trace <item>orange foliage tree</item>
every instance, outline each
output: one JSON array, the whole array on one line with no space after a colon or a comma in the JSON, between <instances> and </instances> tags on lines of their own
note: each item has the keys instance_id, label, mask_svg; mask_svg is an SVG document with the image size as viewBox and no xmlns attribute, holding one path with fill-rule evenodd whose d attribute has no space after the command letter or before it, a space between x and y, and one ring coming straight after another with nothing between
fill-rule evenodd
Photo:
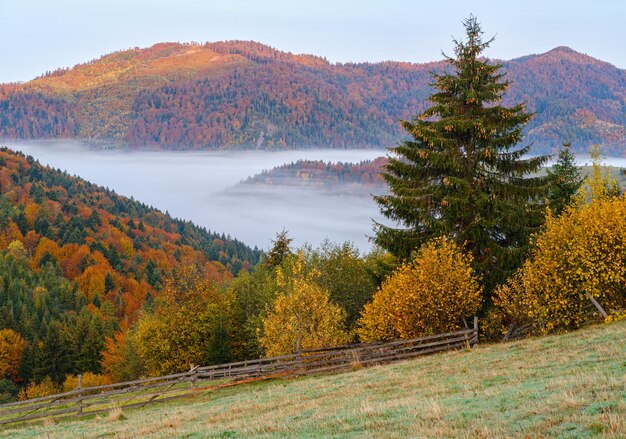
<instances>
[{"instance_id":1,"label":"orange foliage tree","mask_svg":"<svg viewBox=\"0 0 626 439\"><path fill-rule=\"evenodd\" d=\"M105 338L105 346L103 351L101 364L104 372L113 382L121 382L135 379L142 375L144 371L143 365L131 337L128 337L128 331L117 332L111 337Z\"/></svg>"},{"instance_id":2,"label":"orange foliage tree","mask_svg":"<svg viewBox=\"0 0 626 439\"><path fill-rule=\"evenodd\" d=\"M14 381L16 381L18 376L18 372L23 351L27 344L20 334L10 329L2 329L0 332L0 378L4 378L8 377Z\"/></svg>"}]
</instances>

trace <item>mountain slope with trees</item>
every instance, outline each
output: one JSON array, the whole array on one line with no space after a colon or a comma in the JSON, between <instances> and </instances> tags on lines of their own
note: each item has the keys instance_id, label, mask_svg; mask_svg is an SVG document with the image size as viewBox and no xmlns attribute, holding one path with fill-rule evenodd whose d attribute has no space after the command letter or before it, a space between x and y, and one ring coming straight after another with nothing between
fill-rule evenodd
<instances>
[{"instance_id":1,"label":"mountain slope with trees","mask_svg":"<svg viewBox=\"0 0 626 439\"><path fill-rule=\"evenodd\" d=\"M258 262L261 253L232 238L200 228L189 222L175 219L155 209L63 172L41 165L31 157L2 148L0 152L0 329L0 381L8 376L16 383L42 380L46 377L59 385L69 373L100 373L105 339L126 328L138 318L140 310L159 300L167 280L173 271L191 266L200 267L207 280L218 283L232 279L234 275Z\"/></svg>"},{"instance_id":2,"label":"mountain slope with trees","mask_svg":"<svg viewBox=\"0 0 626 439\"><path fill-rule=\"evenodd\" d=\"M322 161L300 160L275 167L250 177L239 183L239 186L290 186L303 187L361 194L366 196L372 193L380 193L386 191L386 185L380 174L387 161L386 157L380 157L373 160L369 160L358 163L326 162Z\"/></svg>"},{"instance_id":3,"label":"mountain slope with trees","mask_svg":"<svg viewBox=\"0 0 626 439\"><path fill-rule=\"evenodd\" d=\"M88 63L51 72L26 83L0 85L0 137L21 139L74 138L115 142L124 145L162 149L193 149L247 147L260 148L389 146L404 134L398 123L426 110L432 71L443 72L445 62L418 64L396 62L331 64L321 57L286 53L255 42L229 41L202 44L161 43L145 49L131 49L110 54ZM608 155L623 155L626 148L626 71L562 46L545 53L502 62L513 84L504 104L523 101L535 116L526 129L527 140L535 143L535 152L555 149L564 142L572 142L572 150L586 152L592 143L601 143Z\"/></svg>"}]
</instances>

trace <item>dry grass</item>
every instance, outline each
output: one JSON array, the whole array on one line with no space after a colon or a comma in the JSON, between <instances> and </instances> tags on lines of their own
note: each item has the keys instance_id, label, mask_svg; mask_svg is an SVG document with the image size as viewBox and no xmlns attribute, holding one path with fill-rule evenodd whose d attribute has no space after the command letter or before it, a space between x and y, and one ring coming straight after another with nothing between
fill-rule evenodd
<instances>
[{"instance_id":1,"label":"dry grass","mask_svg":"<svg viewBox=\"0 0 626 439\"><path fill-rule=\"evenodd\" d=\"M107 415L104 419L105 422L113 422L122 420L126 419L124 415L123 410L119 407L114 407L109 411Z\"/></svg>"},{"instance_id":2,"label":"dry grass","mask_svg":"<svg viewBox=\"0 0 626 439\"><path fill-rule=\"evenodd\" d=\"M546 337L500 345L479 345L471 351L450 352L387 366L360 369L342 374L254 383L206 392L195 398L124 412L125 418L115 422L97 419L59 423L5 431L5 435L13 437L46 437L59 438L107 436L119 438L152 437L343 437L400 438L411 437L488 438L533 437L585 438L589 437L626 438L626 321L586 329L575 333Z\"/></svg>"},{"instance_id":3,"label":"dry grass","mask_svg":"<svg viewBox=\"0 0 626 439\"><path fill-rule=\"evenodd\" d=\"M52 426L56 424L55 420L51 417L47 417L43 419L42 424L43 426L48 427Z\"/></svg>"}]
</instances>

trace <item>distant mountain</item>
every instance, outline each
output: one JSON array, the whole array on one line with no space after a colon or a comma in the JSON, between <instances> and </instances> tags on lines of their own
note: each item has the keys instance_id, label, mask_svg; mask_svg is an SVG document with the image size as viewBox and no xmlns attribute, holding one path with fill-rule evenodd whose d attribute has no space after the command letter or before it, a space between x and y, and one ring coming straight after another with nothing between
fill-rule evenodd
<instances>
[{"instance_id":1,"label":"distant mountain","mask_svg":"<svg viewBox=\"0 0 626 439\"><path fill-rule=\"evenodd\" d=\"M0 85L0 137L24 139L55 138L74 138L117 142L121 145L166 149L192 149L237 147L276 148L316 146L333 148L393 145L405 135L398 125L398 119L409 119L426 108L432 71L443 71L445 63L412 64L399 62L332 64L320 57L285 53L255 42L231 41L201 44L161 43L145 49L136 48L110 54L88 63L51 72L26 83ZM626 71L565 47L558 47L548 52L502 62L512 84L504 103L526 102L529 110L537 114L527 128L527 140L536 143L535 151L550 151L565 141L572 141L576 150L585 152L592 143L602 143L605 154L626 155Z\"/></svg>"}]
</instances>

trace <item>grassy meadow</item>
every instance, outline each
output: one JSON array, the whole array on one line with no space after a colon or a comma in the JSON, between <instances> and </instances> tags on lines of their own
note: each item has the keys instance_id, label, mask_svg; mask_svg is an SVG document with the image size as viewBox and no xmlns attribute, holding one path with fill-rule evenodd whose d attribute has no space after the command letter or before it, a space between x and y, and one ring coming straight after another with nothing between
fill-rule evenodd
<instances>
[{"instance_id":1,"label":"grassy meadow","mask_svg":"<svg viewBox=\"0 0 626 439\"><path fill-rule=\"evenodd\" d=\"M505 344L479 345L470 351L455 351L384 366L356 370L341 374L257 382L203 393L191 398L124 412L115 409L107 416L80 421L48 422L4 429L0 433L1 437L47 437L52 438L93 437L133 438L140 437L381 437L434 437L467 438L541 437L582 438L591 437L626 438L626 320L610 324L593 326L576 332L537 338Z\"/></svg>"}]
</instances>

